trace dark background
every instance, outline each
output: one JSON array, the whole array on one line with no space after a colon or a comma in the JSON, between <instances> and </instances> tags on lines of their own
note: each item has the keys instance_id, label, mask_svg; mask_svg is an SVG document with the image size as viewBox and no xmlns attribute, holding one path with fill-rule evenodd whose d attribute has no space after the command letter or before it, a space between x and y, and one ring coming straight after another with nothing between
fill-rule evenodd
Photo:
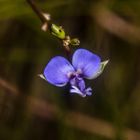
<instances>
[{"instance_id":1,"label":"dark background","mask_svg":"<svg viewBox=\"0 0 140 140\"><path fill-rule=\"evenodd\" d=\"M0 140L80 140L139 140L140 138L140 62L140 0L51 0L35 0L36 4L45 12L51 13L53 23L63 26L67 34L73 37L78 37L81 42L80 47L88 49L93 52L98 54L103 60L110 60L102 75L96 79L86 83L92 86L93 90L93 95L89 97L83 98L77 95L70 95L67 89L55 87L38 77L37 75L43 72L44 68L51 58L57 55L65 56L61 42L49 33L41 31L41 23L39 19L25 0L0 0ZM73 52L78 48L72 47Z\"/></svg>"}]
</instances>

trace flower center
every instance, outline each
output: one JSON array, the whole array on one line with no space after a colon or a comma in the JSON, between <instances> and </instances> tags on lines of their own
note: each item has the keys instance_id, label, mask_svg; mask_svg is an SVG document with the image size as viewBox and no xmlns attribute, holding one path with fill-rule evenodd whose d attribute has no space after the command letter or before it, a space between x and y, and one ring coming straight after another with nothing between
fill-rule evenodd
<instances>
[{"instance_id":1,"label":"flower center","mask_svg":"<svg viewBox=\"0 0 140 140\"><path fill-rule=\"evenodd\" d=\"M85 83L85 82L83 78L82 70L81 69L77 69L77 71L73 72L69 72L67 75L69 79L69 83L70 83L72 89L69 91L72 93L76 93L84 97L87 95L91 95L92 94L91 91L92 91L91 88L87 88L86 90Z\"/></svg>"},{"instance_id":2,"label":"flower center","mask_svg":"<svg viewBox=\"0 0 140 140\"><path fill-rule=\"evenodd\" d=\"M76 70L78 71L73 72L69 72L67 75L69 79L72 79L76 77L79 78L81 77L82 79L82 73L81 69Z\"/></svg>"}]
</instances>

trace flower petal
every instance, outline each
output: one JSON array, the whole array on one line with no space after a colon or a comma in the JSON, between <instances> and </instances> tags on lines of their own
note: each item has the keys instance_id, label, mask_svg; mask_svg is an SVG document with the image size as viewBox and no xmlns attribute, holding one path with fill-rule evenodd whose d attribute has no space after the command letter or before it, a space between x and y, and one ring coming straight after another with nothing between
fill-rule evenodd
<instances>
[{"instance_id":1,"label":"flower petal","mask_svg":"<svg viewBox=\"0 0 140 140\"><path fill-rule=\"evenodd\" d=\"M92 94L92 89L89 87L85 90L86 94L86 95L91 96Z\"/></svg>"},{"instance_id":2,"label":"flower petal","mask_svg":"<svg viewBox=\"0 0 140 140\"><path fill-rule=\"evenodd\" d=\"M70 90L70 93L74 93L78 94L83 97L86 97L86 94L83 94L78 87L74 86L72 86Z\"/></svg>"},{"instance_id":3,"label":"flower petal","mask_svg":"<svg viewBox=\"0 0 140 140\"><path fill-rule=\"evenodd\" d=\"M78 81L78 86L81 91L84 92L85 88L85 81L82 79Z\"/></svg>"},{"instance_id":4,"label":"flower petal","mask_svg":"<svg viewBox=\"0 0 140 140\"><path fill-rule=\"evenodd\" d=\"M71 86L70 93L76 93L83 97L86 97L87 94L89 96L92 95L92 89L90 87L86 89L85 86L85 81L81 78L76 78L78 77L71 79L70 82Z\"/></svg>"},{"instance_id":5,"label":"flower petal","mask_svg":"<svg viewBox=\"0 0 140 140\"><path fill-rule=\"evenodd\" d=\"M100 66L100 61L101 63L100 57L85 49L78 49L74 54L72 59L72 63L74 67L76 70L80 69L85 78L90 79L91 79L96 75L99 70Z\"/></svg>"},{"instance_id":6,"label":"flower petal","mask_svg":"<svg viewBox=\"0 0 140 140\"><path fill-rule=\"evenodd\" d=\"M68 74L71 72L74 72L74 68L73 67L69 62L69 61L65 59L66 58L59 56L55 56L57 57L52 58L45 68L44 73L44 75L47 81L56 86L57 86L61 87L66 85L69 80Z\"/></svg>"}]
</instances>

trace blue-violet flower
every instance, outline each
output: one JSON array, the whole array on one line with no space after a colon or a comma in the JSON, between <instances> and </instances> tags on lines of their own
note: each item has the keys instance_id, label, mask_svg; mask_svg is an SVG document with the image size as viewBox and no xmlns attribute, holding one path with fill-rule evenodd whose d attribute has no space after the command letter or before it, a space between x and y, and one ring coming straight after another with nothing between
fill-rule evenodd
<instances>
[{"instance_id":1,"label":"blue-violet flower","mask_svg":"<svg viewBox=\"0 0 140 140\"><path fill-rule=\"evenodd\" d=\"M102 63L100 57L85 49L77 49L73 55L72 60L72 64L66 59L64 57L58 56L52 58L45 68L44 71L43 75L39 75L46 80L50 83L56 86L61 87L62 87L69 83L71 87L70 92L71 93L76 93L84 97L87 95L91 95L92 94L92 90L90 87L86 88L84 79L93 79L100 75L108 62L108 60L103 62Z\"/></svg>"}]
</instances>

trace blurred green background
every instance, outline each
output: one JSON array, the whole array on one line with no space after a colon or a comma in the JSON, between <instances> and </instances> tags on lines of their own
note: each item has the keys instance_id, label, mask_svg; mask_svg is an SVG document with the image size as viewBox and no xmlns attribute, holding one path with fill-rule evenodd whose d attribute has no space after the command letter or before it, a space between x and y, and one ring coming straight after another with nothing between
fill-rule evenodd
<instances>
[{"instance_id":1,"label":"blurred green background","mask_svg":"<svg viewBox=\"0 0 140 140\"><path fill-rule=\"evenodd\" d=\"M101 76L87 84L92 86L93 90L93 95L89 97L83 98L77 95L70 95L67 89L58 88L51 85L40 78L37 75L43 72L44 68L51 58L57 55L65 56L61 43L53 36L48 32L41 31L41 23L39 19L25 0L0 0L0 140L80 140L140 140L140 62L140 0L52 0L35 0L36 4L45 12L50 13L54 23L61 25L70 36L79 38L81 42L80 46L98 54L104 60L109 59L110 61ZM77 49L76 46L73 51Z\"/></svg>"}]
</instances>

